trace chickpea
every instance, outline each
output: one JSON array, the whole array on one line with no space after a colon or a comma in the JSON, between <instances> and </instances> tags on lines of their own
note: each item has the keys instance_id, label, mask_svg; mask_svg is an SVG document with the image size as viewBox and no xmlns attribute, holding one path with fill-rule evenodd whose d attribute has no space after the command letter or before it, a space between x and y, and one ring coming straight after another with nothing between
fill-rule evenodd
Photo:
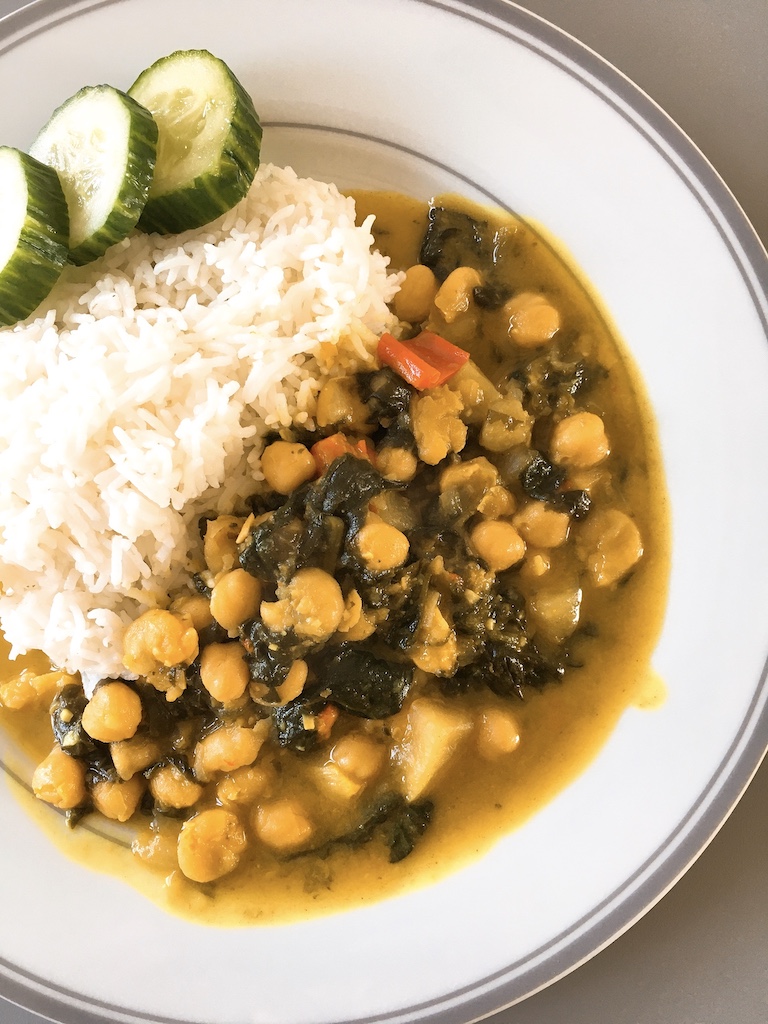
<instances>
[{"instance_id":1,"label":"chickpea","mask_svg":"<svg viewBox=\"0 0 768 1024\"><path fill-rule=\"evenodd\" d=\"M139 616L126 630L123 639L123 663L129 671L138 675L146 676L160 668L191 663L198 654L198 636L189 619L162 609L153 609Z\"/></svg>"},{"instance_id":2,"label":"chickpea","mask_svg":"<svg viewBox=\"0 0 768 1024\"><path fill-rule=\"evenodd\" d=\"M86 800L85 768L83 763L69 756L58 747L54 747L48 755L36 768L32 778L32 787L36 797L60 809L68 810L80 806Z\"/></svg>"},{"instance_id":3,"label":"chickpea","mask_svg":"<svg viewBox=\"0 0 768 1024\"><path fill-rule=\"evenodd\" d=\"M413 431L420 459L429 465L436 465L452 452L460 452L466 444L467 428L462 419L463 405L460 397L445 386L433 388L412 398L410 407Z\"/></svg>"},{"instance_id":4,"label":"chickpea","mask_svg":"<svg viewBox=\"0 0 768 1024\"><path fill-rule=\"evenodd\" d=\"M273 633L285 633L293 627L293 618L291 606L287 599L282 599L274 602L263 601L260 606L260 615L264 625Z\"/></svg>"},{"instance_id":5,"label":"chickpea","mask_svg":"<svg viewBox=\"0 0 768 1024\"><path fill-rule=\"evenodd\" d=\"M394 527L382 522L372 522L363 526L357 534L356 543L357 549L362 560L373 573L381 573L390 571L403 565L408 558L409 550L409 541L405 534Z\"/></svg>"},{"instance_id":6,"label":"chickpea","mask_svg":"<svg viewBox=\"0 0 768 1024\"><path fill-rule=\"evenodd\" d=\"M222 803L250 804L261 797L270 795L274 789L278 778L272 764L260 764L242 767L225 776L217 785L217 796Z\"/></svg>"},{"instance_id":7,"label":"chickpea","mask_svg":"<svg viewBox=\"0 0 768 1024\"><path fill-rule=\"evenodd\" d=\"M131 851L134 856L143 861L152 868L167 874L178 867L176 849L181 826L179 822L166 818L160 818L152 821L138 831L131 844Z\"/></svg>"},{"instance_id":8,"label":"chickpea","mask_svg":"<svg viewBox=\"0 0 768 1024\"><path fill-rule=\"evenodd\" d=\"M560 328L561 324L559 312L540 293L522 292L509 299L502 308L502 314L508 322L508 333L511 340L521 347L537 347L551 340Z\"/></svg>"},{"instance_id":9,"label":"chickpea","mask_svg":"<svg viewBox=\"0 0 768 1024\"><path fill-rule=\"evenodd\" d=\"M119 682L108 682L98 686L83 712L82 719L83 729L94 739L108 743L129 739L134 736L142 719L143 711L139 695L126 684Z\"/></svg>"},{"instance_id":10,"label":"chickpea","mask_svg":"<svg viewBox=\"0 0 768 1024\"><path fill-rule=\"evenodd\" d=\"M553 461L559 465L585 469L598 465L610 454L610 447L602 419L596 414L588 412L578 412L559 421L553 431L551 442L551 453Z\"/></svg>"},{"instance_id":11,"label":"chickpea","mask_svg":"<svg viewBox=\"0 0 768 1024\"><path fill-rule=\"evenodd\" d=\"M208 599L201 594L186 594L176 599L171 606L170 610L180 617L188 619L198 633L210 626L213 620Z\"/></svg>"},{"instance_id":12,"label":"chickpea","mask_svg":"<svg viewBox=\"0 0 768 1024\"><path fill-rule=\"evenodd\" d=\"M458 643L455 635L452 630L449 637L441 643L415 645L411 652L411 658L415 665L424 672L439 676L450 676L455 673L458 661Z\"/></svg>"},{"instance_id":13,"label":"chickpea","mask_svg":"<svg viewBox=\"0 0 768 1024\"><path fill-rule=\"evenodd\" d=\"M292 665L284 681L277 688L281 704L286 704L300 695L303 691L308 675L308 664L302 659L297 659Z\"/></svg>"},{"instance_id":14,"label":"chickpea","mask_svg":"<svg viewBox=\"0 0 768 1024\"><path fill-rule=\"evenodd\" d=\"M641 535L636 525L628 515L616 509L593 512L582 527L577 542L579 552L596 585L600 587L613 586L626 576L642 556L644 551Z\"/></svg>"},{"instance_id":15,"label":"chickpea","mask_svg":"<svg viewBox=\"0 0 768 1024\"><path fill-rule=\"evenodd\" d=\"M351 642L358 642L368 638L375 632L377 624L370 612L362 608L360 614L354 623L344 630L343 640Z\"/></svg>"},{"instance_id":16,"label":"chickpea","mask_svg":"<svg viewBox=\"0 0 768 1024\"><path fill-rule=\"evenodd\" d=\"M525 555L526 547L525 542L512 524L502 520L483 520L471 529L470 538L472 546L478 555L493 572L502 572L521 561Z\"/></svg>"},{"instance_id":17,"label":"chickpea","mask_svg":"<svg viewBox=\"0 0 768 1024\"><path fill-rule=\"evenodd\" d=\"M508 394L491 403L480 433L480 444L486 449L493 452L503 452L519 445L527 445L530 441L534 419L524 410L521 398L515 394Z\"/></svg>"},{"instance_id":18,"label":"chickpea","mask_svg":"<svg viewBox=\"0 0 768 1024\"><path fill-rule=\"evenodd\" d=\"M570 518L567 513L557 511L546 506L542 501L532 501L524 506L515 516L513 522L526 543L538 548L549 549L558 547L565 543L570 529Z\"/></svg>"},{"instance_id":19,"label":"chickpea","mask_svg":"<svg viewBox=\"0 0 768 1024\"><path fill-rule=\"evenodd\" d=\"M183 809L193 806L203 796L204 788L187 776L179 768L172 764L168 764L160 767L152 772L149 782L150 793L156 802L163 807Z\"/></svg>"},{"instance_id":20,"label":"chickpea","mask_svg":"<svg viewBox=\"0 0 768 1024\"><path fill-rule=\"evenodd\" d=\"M377 469L386 480L398 483L408 483L415 477L418 465L415 455L407 449L394 447L383 447L377 456Z\"/></svg>"},{"instance_id":21,"label":"chickpea","mask_svg":"<svg viewBox=\"0 0 768 1024\"><path fill-rule=\"evenodd\" d=\"M257 517L252 511L242 523L240 530L235 540L236 545L241 545L248 539L251 533L256 527L270 518L271 513L263 513Z\"/></svg>"},{"instance_id":22,"label":"chickpea","mask_svg":"<svg viewBox=\"0 0 768 1024\"><path fill-rule=\"evenodd\" d=\"M371 499L368 505L368 515L365 522L382 521L406 533L419 525L419 518L411 501L398 489L392 488L383 491Z\"/></svg>"},{"instance_id":23,"label":"chickpea","mask_svg":"<svg viewBox=\"0 0 768 1024\"><path fill-rule=\"evenodd\" d=\"M210 602L210 610L215 620L231 635L236 635L240 626L258 613L261 597L261 586L260 581L242 568L237 568L219 577L212 590Z\"/></svg>"},{"instance_id":24,"label":"chickpea","mask_svg":"<svg viewBox=\"0 0 768 1024\"><path fill-rule=\"evenodd\" d=\"M443 493L448 490L470 487L482 495L498 484L499 476L497 468L490 463L484 456L466 461L462 461L446 467L440 475L439 482L440 493Z\"/></svg>"},{"instance_id":25,"label":"chickpea","mask_svg":"<svg viewBox=\"0 0 768 1024\"><path fill-rule=\"evenodd\" d=\"M447 386L460 398L463 408L462 418L468 423L477 424L482 423L491 405L502 397L500 393L486 375L482 373L475 363L470 360L463 365L447 382Z\"/></svg>"},{"instance_id":26,"label":"chickpea","mask_svg":"<svg viewBox=\"0 0 768 1024\"><path fill-rule=\"evenodd\" d=\"M0 706L13 710L20 710L45 698L50 699L54 691L64 686L76 683L76 678L63 671L57 670L38 674L34 669L26 668L0 685Z\"/></svg>"},{"instance_id":27,"label":"chickpea","mask_svg":"<svg viewBox=\"0 0 768 1024\"><path fill-rule=\"evenodd\" d=\"M236 814L226 808L216 807L201 812L185 822L179 835L177 851L179 866L184 875L193 881L202 883L213 881L231 872L236 868L247 845L247 839L243 828Z\"/></svg>"},{"instance_id":28,"label":"chickpea","mask_svg":"<svg viewBox=\"0 0 768 1024\"><path fill-rule=\"evenodd\" d=\"M224 643L213 643L204 648L200 664L200 674L202 683L214 699L223 703L229 703L242 697L246 690L249 680L249 670L244 658L244 649L238 641Z\"/></svg>"},{"instance_id":29,"label":"chickpea","mask_svg":"<svg viewBox=\"0 0 768 1024\"><path fill-rule=\"evenodd\" d=\"M193 759L193 767L196 777L206 783L214 774L234 771L239 768L253 764L257 757L266 738L265 729L255 729L238 726L223 726L200 741L195 748Z\"/></svg>"},{"instance_id":30,"label":"chickpea","mask_svg":"<svg viewBox=\"0 0 768 1024\"><path fill-rule=\"evenodd\" d=\"M334 762L329 760L314 771L314 780L317 785L326 791L328 795L336 799L347 801L356 799L364 788L363 784L354 780L343 772Z\"/></svg>"},{"instance_id":31,"label":"chickpea","mask_svg":"<svg viewBox=\"0 0 768 1024\"><path fill-rule=\"evenodd\" d=\"M268 847L277 851L285 851L299 848L311 838L314 828L301 803L295 799L283 798L264 803L256 809L253 815L253 828L258 838Z\"/></svg>"},{"instance_id":32,"label":"chickpea","mask_svg":"<svg viewBox=\"0 0 768 1024\"><path fill-rule=\"evenodd\" d=\"M142 776L135 776L128 781L114 782L105 781L97 783L92 787L91 795L95 809L108 819L124 822L130 819L136 811L145 791L145 781Z\"/></svg>"},{"instance_id":33,"label":"chickpea","mask_svg":"<svg viewBox=\"0 0 768 1024\"><path fill-rule=\"evenodd\" d=\"M529 548L520 571L523 576L531 580L536 580L546 575L550 571L552 565L551 560L548 554L544 552L540 552Z\"/></svg>"},{"instance_id":34,"label":"chickpea","mask_svg":"<svg viewBox=\"0 0 768 1024\"><path fill-rule=\"evenodd\" d=\"M445 676L450 675L455 671L458 658L458 645L456 635L440 609L440 593L431 589L427 594L411 654L414 664L423 671L432 674Z\"/></svg>"},{"instance_id":35,"label":"chickpea","mask_svg":"<svg viewBox=\"0 0 768 1024\"><path fill-rule=\"evenodd\" d=\"M353 432L364 433L369 432L369 410L360 397L355 378L348 376L330 377L321 388L318 396L315 416L318 426L323 427L337 426Z\"/></svg>"},{"instance_id":36,"label":"chickpea","mask_svg":"<svg viewBox=\"0 0 768 1024\"><path fill-rule=\"evenodd\" d=\"M447 323L452 323L462 314L468 311L473 301L473 293L475 288L481 285L482 279L477 270L464 266L460 266L450 273L440 286L434 298L434 304L440 312Z\"/></svg>"},{"instance_id":37,"label":"chickpea","mask_svg":"<svg viewBox=\"0 0 768 1024\"><path fill-rule=\"evenodd\" d=\"M316 475L316 466L314 458L304 444L276 441L265 448L262 455L261 464L266 483L273 490L286 496Z\"/></svg>"},{"instance_id":38,"label":"chickpea","mask_svg":"<svg viewBox=\"0 0 768 1024\"><path fill-rule=\"evenodd\" d=\"M238 556L237 539L243 524L243 520L231 515L223 515L207 522L204 538L204 556L206 564L211 572L215 575L231 569L236 565Z\"/></svg>"},{"instance_id":39,"label":"chickpea","mask_svg":"<svg viewBox=\"0 0 768 1024\"><path fill-rule=\"evenodd\" d=\"M479 727L477 734L477 745L479 753L485 758L493 759L515 751L520 743L519 726L517 720L513 714L505 709L490 707L481 712Z\"/></svg>"},{"instance_id":40,"label":"chickpea","mask_svg":"<svg viewBox=\"0 0 768 1024\"><path fill-rule=\"evenodd\" d=\"M431 644L440 644L447 640L451 634L451 627L440 609L441 594L436 589L430 589L425 598L417 635L418 640Z\"/></svg>"},{"instance_id":41,"label":"chickpea","mask_svg":"<svg viewBox=\"0 0 768 1024\"><path fill-rule=\"evenodd\" d=\"M338 628L338 633L343 635L343 639L347 641L358 641L366 638L375 631L376 625L370 614L364 609L360 595L357 590L352 589L346 598L344 614Z\"/></svg>"},{"instance_id":42,"label":"chickpea","mask_svg":"<svg viewBox=\"0 0 768 1024\"><path fill-rule=\"evenodd\" d=\"M331 759L343 773L356 782L363 783L370 781L380 772L386 759L387 751L381 744L370 738L358 733L349 733L338 741L331 750Z\"/></svg>"},{"instance_id":43,"label":"chickpea","mask_svg":"<svg viewBox=\"0 0 768 1024\"><path fill-rule=\"evenodd\" d=\"M573 634L580 620L582 597L582 591L576 580L559 579L539 587L529 598L527 608L533 622L538 627L537 631L548 640L557 643L561 643Z\"/></svg>"},{"instance_id":44,"label":"chickpea","mask_svg":"<svg viewBox=\"0 0 768 1024\"><path fill-rule=\"evenodd\" d=\"M314 639L319 641L331 636L339 626L344 612L344 601L340 587L334 577L318 568L309 568L298 571L286 588L286 597L290 606L294 629L298 635Z\"/></svg>"},{"instance_id":45,"label":"chickpea","mask_svg":"<svg viewBox=\"0 0 768 1024\"><path fill-rule=\"evenodd\" d=\"M163 748L159 742L146 736L137 735L129 739L110 743L110 755L118 775L123 781L127 781L161 759L163 752Z\"/></svg>"},{"instance_id":46,"label":"chickpea","mask_svg":"<svg viewBox=\"0 0 768 1024\"><path fill-rule=\"evenodd\" d=\"M421 264L417 264L410 267L405 274L405 278L393 300L393 307L395 314L399 319L412 323L419 323L427 319L438 290L438 281L430 268Z\"/></svg>"},{"instance_id":47,"label":"chickpea","mask_svg":"<svg viewBox=\"0 0 768 1024\"><path fill-rule=\"evenodd\" d=\"M352 589L345 600L344 613L338 627L338 633L346 633L355 627L362 617L363 611L363 607L362 600L359 593L356 589Z\"/></svg>"},{"instance_id":48,"label":"chickpea","mask_svg":"<svg viewBox=\"0 0 768 1024\"><path fill-rule=\"evenodd\" d=\"M0 707L16 710L24 708L38 699L38 695L32 686L30 680L31 674L25 670L4 683L0 684Z\"/></svg>"},{"instance_id":49,"label":"chickpea","mask_svg":"<svg viewBox=\"0 0 768 1024\"><path fill-rule=\"evenodd\" d=\"M498 485L491 488L478 504L478 509L486 518L493 519L510 516L515 512L516 504L514 496L503 486Z\"/></svg>"}]
</instances>

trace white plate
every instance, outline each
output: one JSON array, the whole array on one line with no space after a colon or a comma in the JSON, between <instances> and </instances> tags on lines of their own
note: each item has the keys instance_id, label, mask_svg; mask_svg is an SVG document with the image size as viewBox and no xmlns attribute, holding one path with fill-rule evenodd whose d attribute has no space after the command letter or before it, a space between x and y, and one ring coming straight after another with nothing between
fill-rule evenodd
<instances>
[{"instance_id":1,"label":"white plate","mask_svg":"<svg viewBox=\"0 0 768 1024\"><path fill-rule=\"evenodd\" d=\"M143 67L173 49L204 46L226 59L252 93L266 125L265 157L344 185L390 186L423 195L448 187L500 203L546 225L573 254L603 298L645 377L658 421L671 496L674 539L669 611L654 663L670 690L665 706L653 712L629 711L594 764L540 814L475 864L430 888L351 913L291 926L233 932L201 929L165 915L118 881L78 868L53 849L0 786L3 833L0 877L0 995L68 1024L145 1021L220 1024L304 1024L355 1021L469 1021L522 998L578 965L623 931L670 887L719 828L756 769L768 739L766 660L768 652L768 475L768 415L768 259L726 187L679 129L629 81L571 38L503 0L460 4L454 0L217 0L38 1L0 23L0 142L25 147L56 104L86 83L129 84Z\"/></svg>"}]
</instances>

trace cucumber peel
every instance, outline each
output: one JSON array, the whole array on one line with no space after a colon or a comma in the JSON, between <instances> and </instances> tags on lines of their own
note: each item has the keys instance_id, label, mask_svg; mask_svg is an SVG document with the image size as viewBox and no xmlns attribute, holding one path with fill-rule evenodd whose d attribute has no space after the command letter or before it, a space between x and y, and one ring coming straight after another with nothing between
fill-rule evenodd
<instances>
[{"instance_id":1,"label":"cucumber peel","mask_svg":"<svg viewBox=\"0 0 768 1024\"><path fill-rule=\"evenodd\" d=\"M9 147L0 147L0 326L8 326L29 316L49 294L67 262L68 254L69 222L66 199L56 171L24 153Z\"/></svg>"},{"instance_id":2,"label":"cucumber peel","mask_svg":"<svg viewBox=\"0 0 768 1024\"><path fill-rule=\"evenodd\" d=\"M137 223L147 200L155 166L158 132L152 116L137 101L107 84L83 88L58 108L37 137L30 150L32 156L56 169L59 174L69 210L70 228L70 262L84 265L102 255L109 247L125 238Z\"/></svg>"},{"instance_id":3,"label":"cucumber peel","mask_svg":"<svg viewBox=\"0 0 768 1024\"><path fill-rule=\"evenodd\" d=\"M159 60L141 74L129 90L129 94L152 113L159 130L157 161L149 197L139 222L143 230L164 233L177 233L207 224L232 208L247 194L259 164L262 129L251 99L227 65L206 50L176 51Z\"/></svg>"}]
</instances>

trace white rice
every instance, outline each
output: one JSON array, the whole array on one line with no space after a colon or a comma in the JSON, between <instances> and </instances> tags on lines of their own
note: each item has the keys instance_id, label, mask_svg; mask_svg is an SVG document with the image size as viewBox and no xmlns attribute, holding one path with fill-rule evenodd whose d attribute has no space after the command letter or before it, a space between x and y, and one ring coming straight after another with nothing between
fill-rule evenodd
<instances>
[{"instance_id":1,"label":"white rice","mask_svg":"<svg viewBox=\"0 0 768 1024\"><path fill-rule=\"evenodd\" d=\"M292 170L261 166L249 196L231 212L203 230L169 238L134 234L88 268L67 270L48 301L50 312L0 333L0 622L15 654L42 649L54 664L81 674L89 690L100 678L123 675L121 635L126 624L149 607L165 603L191 565L201 511L231 511L259 478L259 440L267 431L295 422L311 423L316 393L328 370L371 363L377 335L396 326L386 304L398 288L399 276L387 274L388 260L372 249L371 218L357 228L354 203L331 185L299 178Z\"/></svg>"}]
</instances>

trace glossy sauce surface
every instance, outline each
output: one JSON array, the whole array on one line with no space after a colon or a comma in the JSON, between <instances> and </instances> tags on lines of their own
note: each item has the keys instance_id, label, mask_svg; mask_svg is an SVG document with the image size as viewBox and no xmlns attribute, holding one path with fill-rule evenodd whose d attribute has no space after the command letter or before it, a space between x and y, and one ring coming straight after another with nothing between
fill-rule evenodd
<instances>
[{"instance_id":1,"label":"glossy sauce surface","mask_svg":"<svg viewBox=\"0 0 768 1024\"><path fill-rule=\"evenodd\" d=\"M327 857L301 856L282 861L264 850L230 876L206 885L190 884L169 861L167 872L149 869L129 852L131 829L92 819L71 833L61 815L11 785L60 850L90 867L118 875L168 909L210 924L226 925L279 922L368 903L434 880L483 854L499 837L518 827L587 767L629 706L651 709L663 700L664 685L651 670L651 657L663 618L669 562L669 528L662 468L651 415L639 381L588 291L543 237L521 222L484 211L505 228L513 256L516 290L544 290L559 306L565 322L589 340L591 351L610 372L595 391L615 453L614 473L621 476L622 492L643 537L645 552L629 581L615 589L590 590L586 613L593 628L577 642L575 663L562 682L513 705L523 739L513 755L491 762L479 760L471 748L457 754L440 777L433 795L438 811L426 837L404 862L389 864L386 850L374 843L353 849L340 847ZM359 219L375 212L374 237L397 269L415 264L428 213L426 204L392 193L356 193ZM30 711L0 710L0 723L22 751L11 766L23 777L51 748L51 735L44 704ZM488 374L498 365L498 355L481 347L472 354ZM19 671L19 663L9 664L4 650L0 654L0 680ZM509 706L507 700L469 693L464 701ZM117 839L111 843L91 831L91 827ZM170 819L166 827L171 837L179 825ZM474 216L479 208L466 204Z\"/></svg>"}]
</instances>

